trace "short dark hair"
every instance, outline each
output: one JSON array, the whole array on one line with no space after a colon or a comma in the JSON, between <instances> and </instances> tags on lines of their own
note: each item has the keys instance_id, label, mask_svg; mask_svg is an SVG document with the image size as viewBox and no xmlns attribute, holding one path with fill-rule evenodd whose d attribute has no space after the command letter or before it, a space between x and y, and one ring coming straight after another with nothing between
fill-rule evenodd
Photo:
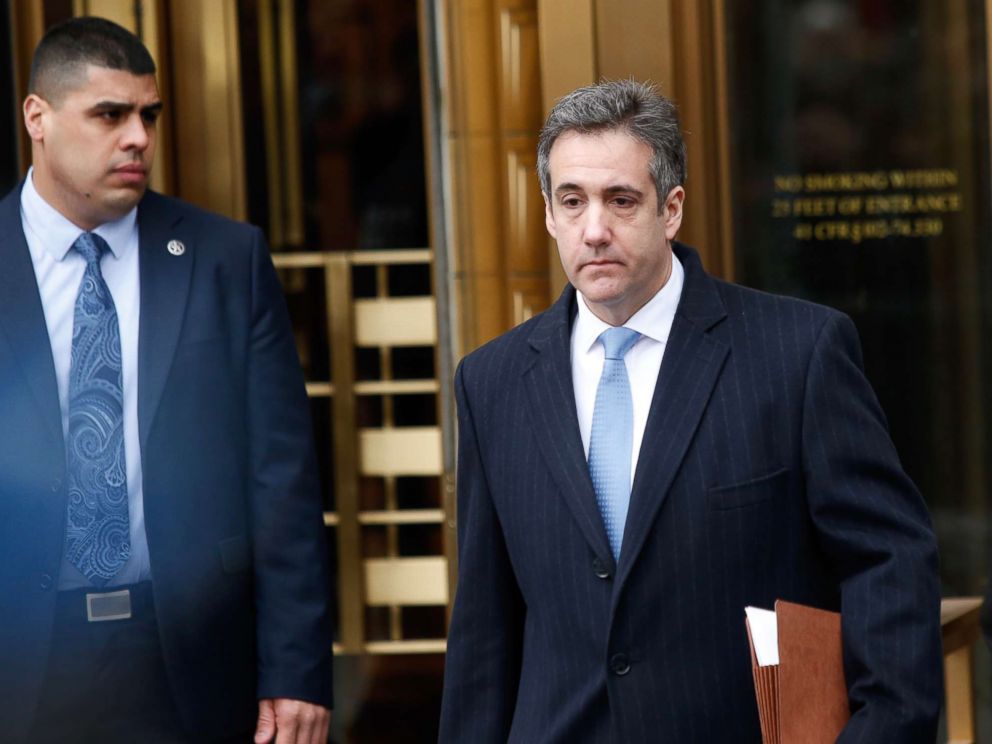
<instances>
[{"instance_id":1,"label":"short dark hair","mask_svg":"<svg viewBox=\"0 0 992 744\"><path fill-rule=\"evenodd\" d=\"M551 193L549 155L555 141L562 135L571 131L588 134L619 130L650 146L653 153L649 166L657 192L659 211L663 208L665 198L673 188L684 184L686 179L686 152L675 104L650 84L631 80L603 81L575 90L558 100L552 109L540 134L538 145L537 166L542 192L550 199Z\"/></svg>"},{"instance_id":2,"label":"short dark hair","mask_svg":"<svg viewBox=\"0 0 992 744\"><path fill-rule=\"evenodd\" d=\"M29 80L28 91L54 103L72 86L78 84L88 65L129 72L135 75L155 74L156 68L151 55L138 37L118 24L99 17L77 17L57 24L47 31L35 50Z\"/></svg>"}]
</instances>

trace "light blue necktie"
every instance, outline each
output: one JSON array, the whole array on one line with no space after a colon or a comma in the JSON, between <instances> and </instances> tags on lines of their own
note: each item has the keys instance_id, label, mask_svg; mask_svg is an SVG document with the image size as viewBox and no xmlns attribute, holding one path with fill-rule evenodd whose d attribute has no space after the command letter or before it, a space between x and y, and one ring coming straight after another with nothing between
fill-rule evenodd
<instances>
[{"instance_id":1,"label":"light blue necktie","mask_svg":"<svg viewBox=\"0 0 992 744\"><path fill-rule=\"evenodd\" d=\"M95 585L102 586L124 566L130 555L128 500L123 425L122 362L118 318L114 302L100 269L100 259L110 248L100 236L84 232L72 246L87 262L75 305L69 386L69 420L67 450L68 482L68 506L66 540L66 558Z\"/></svg>"},{"instance_id":2,"label":"light blue necktie","mask_svg":"<svg viewBox=\"0 0 992 744\"><path fill-rule=\"evenodd\" d=\"M598 385L593 415L588 462L594 490L614 557L619 560L630 495L630 474L633 434L633 403L624 356L641 335L635 331L622 327L612 327L598 336L605 349L604 367Z\"/></svg>"}]
</instances>

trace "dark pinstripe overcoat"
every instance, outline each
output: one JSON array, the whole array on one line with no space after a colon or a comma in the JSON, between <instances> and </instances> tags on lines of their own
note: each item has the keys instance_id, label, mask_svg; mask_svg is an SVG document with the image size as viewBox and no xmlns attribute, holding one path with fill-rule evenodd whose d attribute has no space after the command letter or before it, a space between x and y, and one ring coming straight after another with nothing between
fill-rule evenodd
<instances>
[{"instance_id":1,"label":"dark pinstripe overcoat","mask_svg":"<svg viewBox=\"0 0 992 744\"><path fill-rule=\"evenodd\" d=\"M842 611L845 668L853 717L841 742L934 742L942 685L936 545L925 503L901 467L876 398L864 376L856 331L848 317L824 307L727 284L705 274L694 250L674 244L685 269L685 284L657 382L637 467L619 565L614 564L591 485L577 423L568 348L577 295L569 287L551 309L467 356L456 375L459 421L458 521L459 579L449 635L440 741L473 744L485 742L760 742L760 736L744 622L745 605L769 607L779 598Z\"/></svg>"}]
</instances>

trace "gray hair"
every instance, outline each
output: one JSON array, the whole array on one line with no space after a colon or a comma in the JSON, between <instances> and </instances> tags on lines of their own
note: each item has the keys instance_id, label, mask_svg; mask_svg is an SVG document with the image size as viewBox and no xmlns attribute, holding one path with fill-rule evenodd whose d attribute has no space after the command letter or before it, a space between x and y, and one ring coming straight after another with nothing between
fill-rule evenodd
<instances>
[{"instance_id":1,"label":"gray hair","mask_svg":"<svg viewBox=\"0 0 992 744\"><path fill-rule=\"evenodd\" d=\"M603 81L576 90L556 101L540 134L537 155L537 168L542 192L550 199L551 193L549 155L555 141L568 131L589 134L620 130L651 147L653 154L649 167L656 188L659 212L663 207L664 200L672 188L685 184L686 176L686 153L675 105L652 85L631 80Z\"/></svg>"}]
</instances>

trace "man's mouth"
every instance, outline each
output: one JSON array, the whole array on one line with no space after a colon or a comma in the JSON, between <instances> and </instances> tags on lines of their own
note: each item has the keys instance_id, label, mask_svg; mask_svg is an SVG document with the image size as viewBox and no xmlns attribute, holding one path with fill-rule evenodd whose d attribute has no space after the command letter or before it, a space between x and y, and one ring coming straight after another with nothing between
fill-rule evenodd
<instances>
[{"instance_id":1,"label":"man's mouth","mask_svg":"<svg viewBox=\"0 0 992 744\"><path fill-rule=\"evenodd\" d=\"M143 182L147 177L147 168L144 164L138 163L130 163L113 169L113 173L118 176L127 183L136 183Z\"/></svg>"}]
</instances>

